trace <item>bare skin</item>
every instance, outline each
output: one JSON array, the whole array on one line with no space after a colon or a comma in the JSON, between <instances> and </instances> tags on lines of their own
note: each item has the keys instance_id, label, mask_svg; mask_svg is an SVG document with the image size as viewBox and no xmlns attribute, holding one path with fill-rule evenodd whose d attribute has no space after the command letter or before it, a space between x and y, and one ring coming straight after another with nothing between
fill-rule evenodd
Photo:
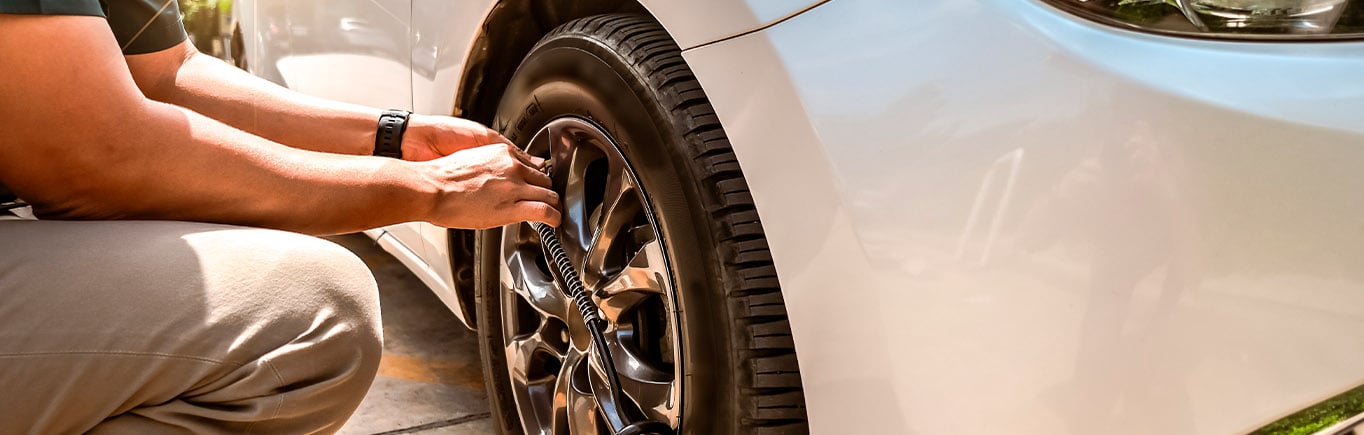
<instances>
[{"instance_id":1,"label":"bare skin","mask_svg":"<svg viewBox=\"0 0 1364 435\"><path fill-rule=\"evenodd\" d=\"M322 234L347 232L419 220L452 228L487 228L528 220L559 225L558 199L547 178L536 169L544 162L521 152L494 131L473 122L456 118L414 115L402 145L405 161L370 156L379 110L305 96L271 84L194 51L188 42L154 54L122 56L106 21L97 17L0 15L0 180L32 205L39 216L66 219L167 219L236 224Z\"/></svg>"}]
</instances>

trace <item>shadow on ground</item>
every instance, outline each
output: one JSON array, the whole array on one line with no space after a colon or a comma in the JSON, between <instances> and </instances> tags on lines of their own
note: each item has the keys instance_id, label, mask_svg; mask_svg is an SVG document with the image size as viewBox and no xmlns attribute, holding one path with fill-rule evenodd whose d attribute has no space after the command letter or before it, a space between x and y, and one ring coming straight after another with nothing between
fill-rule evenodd
<instances>
[{"instance_id":1,"label":"shadow on ground","mask_svg":"<svg viewBox=\"0 0 1364 435\"><path fill-rule=\"evenodd\" d=\"M467 435L492 433L479 359L476 337L462 325L437 297L401 264L363 234L328 237L358 255L374 272L380 292L385 340L383 360L374 384L358 410L339 433L346 435L397 434L422 434Z\"/></svg>"}]
</instances>

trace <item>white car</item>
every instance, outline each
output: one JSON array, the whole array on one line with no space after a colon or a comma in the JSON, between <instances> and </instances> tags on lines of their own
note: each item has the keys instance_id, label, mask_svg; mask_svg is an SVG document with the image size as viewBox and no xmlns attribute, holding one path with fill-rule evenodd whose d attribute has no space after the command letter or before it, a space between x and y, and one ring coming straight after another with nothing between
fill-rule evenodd
<instances>
[{"instance_id":1,"label":"white car","mask_svg":"<svg viewBox=\"0 0 1364 435\"><path fill-rule=\"evenodd\" d=\"M614 406L689 434L1204 434L1310 432L1360 412L1364 380L1364 41L1364 0L236 0L232 55L249 71L305 93L367 105L465 117L489 124L530 152L551 158L567 221L557 232L608 327L605 333L626 398ZM538 238L527 224L474 233L412 223L367 232L421 278L480 337L495 427L506 433L583 434L612 433L592 386L603 378L581 316L551 272Z\"/></svg>"}]
</instances>

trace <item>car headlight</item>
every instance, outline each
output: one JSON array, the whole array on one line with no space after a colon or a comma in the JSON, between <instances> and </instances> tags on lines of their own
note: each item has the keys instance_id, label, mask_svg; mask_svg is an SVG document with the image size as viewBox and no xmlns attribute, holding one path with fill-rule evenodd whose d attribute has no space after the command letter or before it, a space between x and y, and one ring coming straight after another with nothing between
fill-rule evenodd
<instances>
[{"instance_id":1,"label":"car headlight","mask_svg":"<svg viewBox=\"0 0 1364 435\"><path fill-rule=\"evenodd\" d=\"M1230 39L1275 40L1280 39L1339 39L1364 37L1364 0L1044 0L1062 9L1101 23L1132 29L1185 36Z\"/></svg>"}]
</instances>

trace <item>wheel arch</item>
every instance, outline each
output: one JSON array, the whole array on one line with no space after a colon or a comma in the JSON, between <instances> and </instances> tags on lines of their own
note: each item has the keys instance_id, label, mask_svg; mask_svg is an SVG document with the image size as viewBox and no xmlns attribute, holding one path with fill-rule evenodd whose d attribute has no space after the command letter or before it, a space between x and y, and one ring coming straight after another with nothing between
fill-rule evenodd
<instances>
[{"instance_id":1,"label":"wheel arch","mask_svg":"<svg viewBox=\"0 0 1364 435\"><path fill-rule=\"evenodd\" d=\"M498 102L521 61L541 38L559 25L572 20L589 16L610 13L637 13L652 16L643 5L633 0L585 0L569 2L550 2L531 0L500 0L491 8L469 50L455 100L453 114L489 125L493 124Z\"/></svg>"}]
</instances>

